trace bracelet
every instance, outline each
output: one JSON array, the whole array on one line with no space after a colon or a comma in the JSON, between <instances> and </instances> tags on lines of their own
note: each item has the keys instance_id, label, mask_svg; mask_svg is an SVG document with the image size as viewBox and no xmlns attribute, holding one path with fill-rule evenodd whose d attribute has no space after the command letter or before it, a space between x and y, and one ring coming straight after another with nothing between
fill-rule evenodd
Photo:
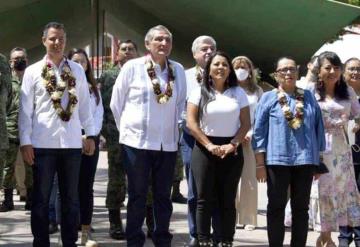
<instances>
[{"instance_id":1,"label":"bracelet","mask_svg":"<svg viewBox=\"0 0 360 247\"><path fill-rule=\"evenodd\" d=\"M265 168L264 164L263 166L256 166L256 169L263 168Z\"/></svg>"},{"instance_id":2,"label":"bracelet","mask_svg":"<svg viewBox=\"0 0 360 247\"><path fill-rule=\"evenodd\" d=\"M235 146L235 148L239 148L238 147L240 144L240 142L235 140L236 139L232 139L230 142L231 144Z\"/></svg>"}]
</instances>

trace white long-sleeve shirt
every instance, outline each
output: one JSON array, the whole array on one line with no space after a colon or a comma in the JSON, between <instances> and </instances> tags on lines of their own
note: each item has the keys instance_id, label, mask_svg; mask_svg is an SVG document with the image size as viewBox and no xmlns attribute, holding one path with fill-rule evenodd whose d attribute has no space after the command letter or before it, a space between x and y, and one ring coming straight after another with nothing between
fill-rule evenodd
<instances>
[{"instance_id":1,"label":"white long-sleeve shirt","mask_svg":"<svg viewBox=\"0 0 360 247\"><path fill-rule=\"evenodd\" d=\"M114 85L110 106L114 116L115 121L120 133L119 142L126 145L140 149L153 150L176 151L178 146L178 139L179 135L178 128L178 122L183 110L186 97L186 85L184 69L182 65L174 61L170 61L174 69L175 81L173 89L173 95L167 103L163 104L159 104L156 100L156 96L154 93L152 84L145 65L147 57L141 57L127 62L123 67ZM155 65L155 71L163 93L165 88L168 77L168 67L161 72L160 65Z\"/></svg>"},{"instance_id":2,"label":"white long-sleeve shirt","mask_svg":"<svg viewBox=\"0 0 360 247\"><path fill-rule=\"evenodd\" d=\"M46 90L41 75L43 67L46 62L46 56L42 60L28 67L25 71L22 83L20 103L19 122L19 128L20 142L21 146L27 145L31 145L36 148L82 148L81 130L82 126L87 136L95 136L94 122L90 106L90 96L85 74L83 68L78 64L69 60L67 60L73 75L76 79L76 93L78 101L70 120L68 122L62 121L56 112L49 94ZM61 105L64 108L68 105L68 93L66 89L62 97ZM65 60L63 60L59 67L53 66L58 81L59 80L63 65Z\"/></svg>"},{"instance_id":3,"label":"white long-sleeve shirt","mask_svg":"<svg viewBox=\"0 0 360 247\"><path fill-rule=\"evenodd\" d=\"M96 104L96 100L97 100L96 96L94 93L90 93L90 102L91 112L93 116L94 119L95 135L99 135L100 132L102 128L104 111L101 95L99 90L99 94L100 100L98 104Z\"/></svg>"}]
</instances>

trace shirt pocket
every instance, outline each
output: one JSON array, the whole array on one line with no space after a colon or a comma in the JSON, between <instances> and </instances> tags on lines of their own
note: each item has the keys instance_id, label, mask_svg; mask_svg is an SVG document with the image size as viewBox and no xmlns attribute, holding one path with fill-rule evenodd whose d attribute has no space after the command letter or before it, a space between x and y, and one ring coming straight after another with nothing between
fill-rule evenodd
<instances>
[{"instance_id":1,"label":"shirt pocket","mask_svg":"<svg viewBox=\"0 0 360 247\"><path fill-rule=\"evenodd\" d=\"M136 79L130 86L129 89L127 97L127 100L129 103L138 105L146 103L147 99L147 80Z\"/></svg>"}]
</instances>

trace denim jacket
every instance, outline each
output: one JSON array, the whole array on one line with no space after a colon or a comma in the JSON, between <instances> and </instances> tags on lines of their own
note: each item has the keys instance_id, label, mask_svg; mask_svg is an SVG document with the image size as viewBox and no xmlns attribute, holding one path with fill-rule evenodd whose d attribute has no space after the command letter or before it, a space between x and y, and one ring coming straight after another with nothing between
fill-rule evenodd
<instances>
[{"instance_id":1,"label":"denim jacket","mask_svg":"<svg viewBox=\"0 0 360 247\"><path fill-rule=\"evenodd\" d=\"M302 165L319 165L319 153L325 149L325 143L324 126L320 108L314 96L309 90L304 90L304 113L302 125L297 129L293 129L289 126L279 103L276 91L274 90L264 93L257 106L255 116L255 123L252 141L253 148L255 152L266 152L266 165L283 165L287 166ZM292 112L295 113L295 108L296 100L294 96L285 94L289 105Z\"/></svg>"}]
</instances>

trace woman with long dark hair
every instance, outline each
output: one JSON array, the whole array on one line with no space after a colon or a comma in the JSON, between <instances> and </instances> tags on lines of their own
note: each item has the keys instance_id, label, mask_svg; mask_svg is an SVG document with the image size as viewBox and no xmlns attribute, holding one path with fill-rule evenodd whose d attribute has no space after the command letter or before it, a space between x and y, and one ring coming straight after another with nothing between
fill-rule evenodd
<instances>
[{"instance_id":1,"label":"woman with long dark hair","mask_svg":"<svg viewBox=\"0 0 360 247\"><path fill-rule=\"evenodd\" d=\"M196 140L192 155L191 167L194 177L198 195L196 216L198 237L200 246L211 246L210 232L212 209L216 206L219 210L221 225L221 246L232 246L236 217L235 200L237 187L241 174L243 163L243 158L241 144L247 132L250 128L250 119L248 101L245 92L237 85L237 79L229 57L224 53L219 51L210 57L205 68L201 87L193 91L188 100L187 115L187 126Z\"/></svg>"},{"instance_id":2,"label":"woman with long dark hair","mask_svg":"<svg viewBox=\"0 0 360 247\"><path fill-rule=\"evenodd\" d=\"M342 76L342 64L340 59L334 52L324 52L318 56L319 66L319 75L317 83L317 91L316 95L321 109L325 125L326 143L326 149L323 155L323 161L329 172L320 176L318 184L319 188L320 221L321 225L321 233L317 241L317 247L325 246L330 247L336 246L331 237L331 232L348 226L358 228L360 225L360 196L358 192L354 173L352 155L347 136L347 130L349 119L354 118L356 125L356 129L358 130L360 119L360 106L355 93L353 89L347 85ZM349 246L350 242L346 238L340 239L340 246ZM360 246L360 241L357 240L356 246Z\"/></svg>"},{"instance_id":3,"label":"woman with long dark hair","mask_svg":"<svg viewBox=\"0 0 360 247\"><path fill-rule=\"evenodd\" d=\"M96 132L95 142L96 148L94 154L90 156L83 154L81 162L79 184L78 190L79 190L80 217L81 231L82 231L81 238L81 244L84 245L88 242L87 246L95 243L91 238L91 225L93 209L93 186L99 155L99 135L102 127L103 115L104 112L100 93L95 80L93 76L93 72L88 56L84 50L79 48L75 48L68 53L68 58L80 64L84 69L89 88L90 94L91 111L93 115L95 126L95 134Z\"/></svg>"}]
</instances>

